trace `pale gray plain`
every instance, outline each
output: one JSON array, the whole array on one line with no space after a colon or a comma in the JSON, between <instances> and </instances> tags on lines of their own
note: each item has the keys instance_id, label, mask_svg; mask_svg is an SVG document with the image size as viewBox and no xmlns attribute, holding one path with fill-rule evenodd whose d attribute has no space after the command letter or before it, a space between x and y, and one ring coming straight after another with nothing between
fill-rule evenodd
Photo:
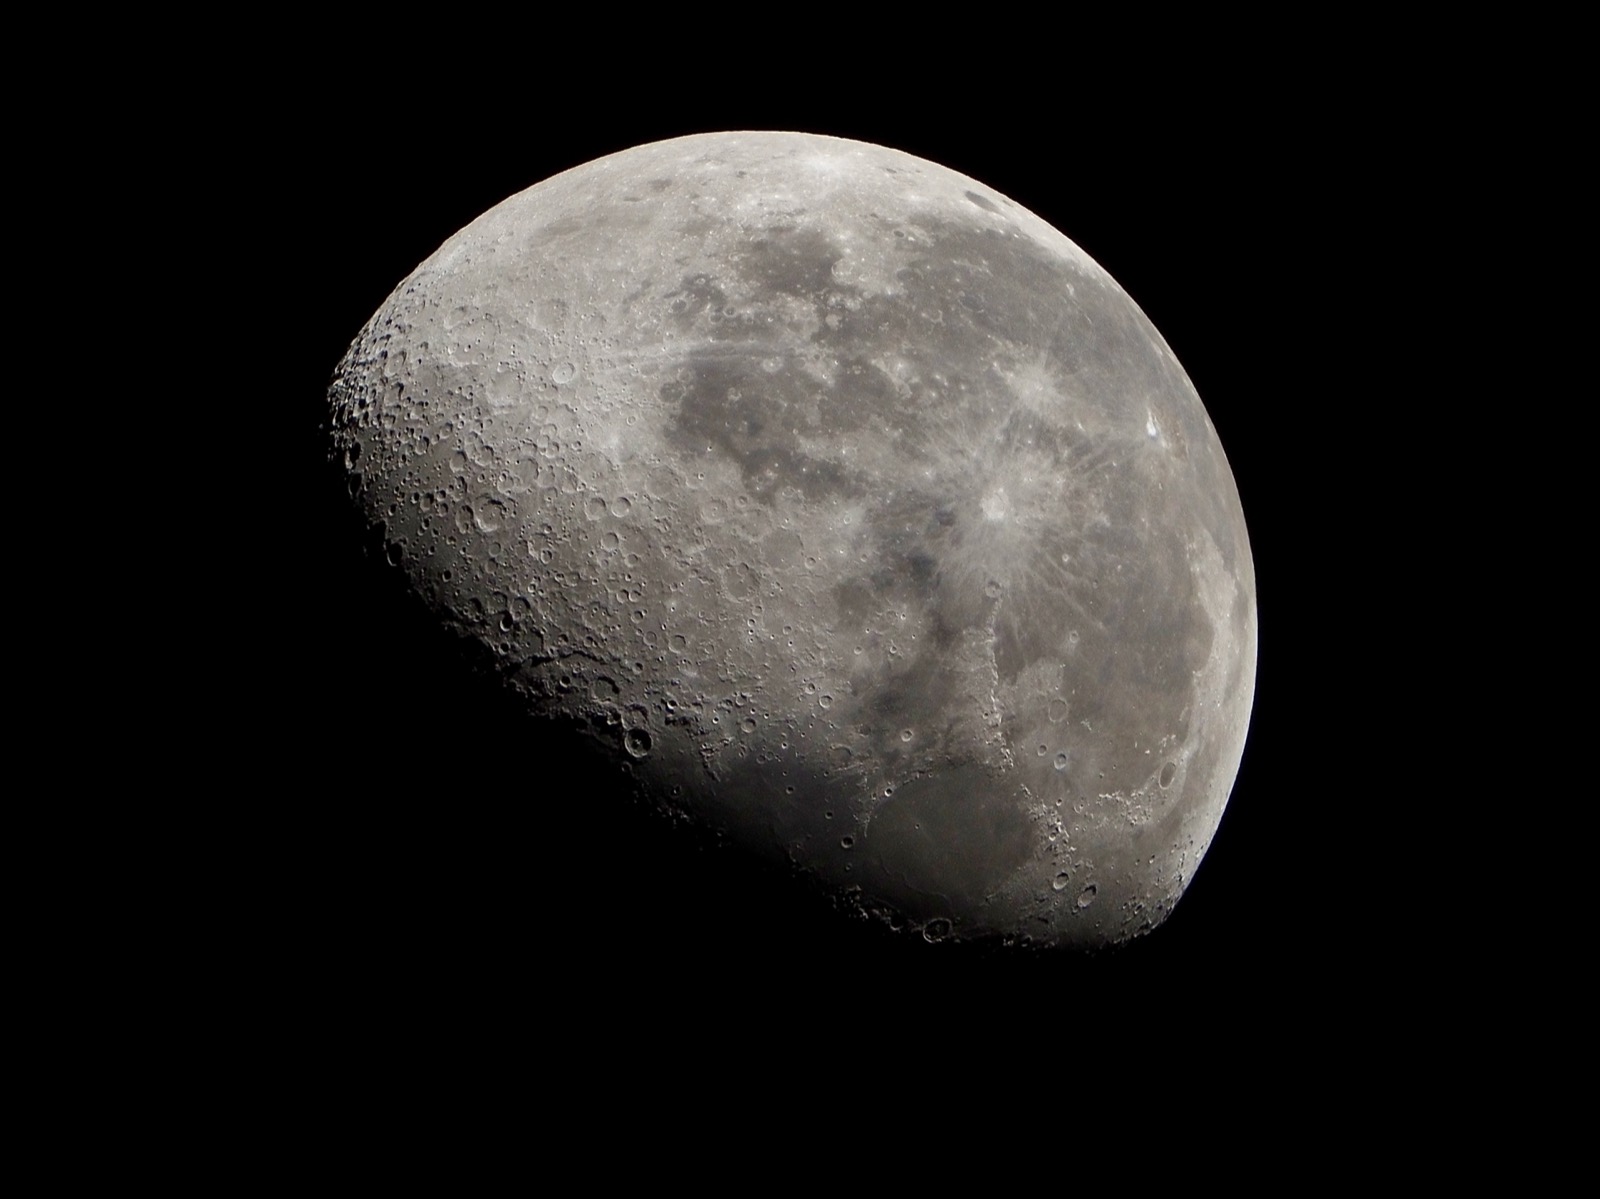
<instances>
[{"instance_id":1,"label":"pale gray plain","mask_svg":"<svg viewBox=\"0 0 1600 1199\"><path fill-rule=\"evenodd\" d=\"M1160 335L1118 285L1061 233L975 180L891 149L807 134L726 132L647 145L573 169L509 199L454 236L398 287L352 344L331 386L335 444L361 508L437 619L492 653L530 712L607 746L655 805L791 867L850 907L932 940L993 936L1038 944L1106 946L1152 928L1173 908L1215 833L1241 759L1253 694L1256 646L1255 580L1240 501L1216 434L1190 382Z\"/></svg>"}]
</instances>

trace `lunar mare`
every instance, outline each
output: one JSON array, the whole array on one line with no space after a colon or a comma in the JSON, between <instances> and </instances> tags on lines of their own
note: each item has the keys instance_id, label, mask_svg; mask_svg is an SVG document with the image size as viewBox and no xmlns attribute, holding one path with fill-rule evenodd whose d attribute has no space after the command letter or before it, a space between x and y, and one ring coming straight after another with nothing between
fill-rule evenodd
<instances>
[{"instance_id":1,"label":"lunar mare","mask_svg":"<svg viewBox=\"0 0 1600 1199\"><path fill-rule=\"evenodd\" d=\"M954 171L880 146L790 133L723 133L649 144L572 169L505 201L451 238L394 291L338 364L331 390L333 441L357 503L416 592L444 625L480 648L529 710L607 748L652 802L794 870L857 911L933 939L987 937L1086 947L1118 943L1157 925L1177 901L1215 833L1241 758L1253 694L1256 649L1255 578L1238 494L1217 436L1193 387L1160 335L1120 287L1066 237L1007 198Z\"/></svg>"}]
</instances>

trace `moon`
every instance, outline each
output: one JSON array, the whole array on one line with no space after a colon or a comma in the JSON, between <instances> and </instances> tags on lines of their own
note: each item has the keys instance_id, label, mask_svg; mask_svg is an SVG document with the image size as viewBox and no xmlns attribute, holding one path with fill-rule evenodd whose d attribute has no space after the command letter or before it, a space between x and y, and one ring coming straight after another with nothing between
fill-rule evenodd
<instances>
[{"instance_id":1,"label":"moon","mask_svg":"<svg viewBox=\"0 0 1600 1199\"><path fill-rule=\"evenodd\" d=\"M954 171L882 146L798 133L719 133L648 144L577 167L508 199L453 236L399 285L350 346L330 385L332 448L365 521L440 626L468 644L529 712L627 774L648 803L792 874L853 913L923 939L1091 948L1119 944L1156 928L1179 900L1215 833L1243 755L1257 664L1255 579L1243 511L1221 444L1183 367L1132 299L1072 241L1011 200Z\"/></svg>"}]
</instances>

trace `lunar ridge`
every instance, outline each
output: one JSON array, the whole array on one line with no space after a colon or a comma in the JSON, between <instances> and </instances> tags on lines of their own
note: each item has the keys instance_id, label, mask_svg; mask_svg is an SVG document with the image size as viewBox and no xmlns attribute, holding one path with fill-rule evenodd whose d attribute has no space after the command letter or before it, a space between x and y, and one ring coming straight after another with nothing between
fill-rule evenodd
<instances>
[{"instance_id":1,"label":"lunar ridge","mask_svg":"<svg viewBox=\"0 0 1600 1199\"><path fill-rule=\"evenodd\" d=\"M333 445L358 507L439 622L488 653L531 714L583 729L655 803L791 868L858 912L937 940L987 937L1084 948L1119 943L1157 926L1178 900L1215 832L1241 759L1256 677L1255 579L1240 501L1215 429L1172 351L1123 289L1066 237L1004 196L956 172L881 146L793 133L723 133L644 145L570 170L505 201L450 239L395 290L349 348L331 383Z\"/></svg>"}]
</instances>

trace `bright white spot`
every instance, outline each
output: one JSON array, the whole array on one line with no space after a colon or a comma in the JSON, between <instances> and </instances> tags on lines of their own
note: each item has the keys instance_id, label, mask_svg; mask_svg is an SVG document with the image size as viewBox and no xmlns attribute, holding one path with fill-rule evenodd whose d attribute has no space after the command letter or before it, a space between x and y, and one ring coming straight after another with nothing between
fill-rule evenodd
<instances>
[{"instance_id":1,"label":"bright white spot","mask_svg":"<svg viewBox=\"0 0 1600 1199\"><path fill-rule=\"evenodd\" d=\"M1005 520L1009 514L1009 505L1007 496L1003 488L996 488L985 495L981 503L981 507L985 517L990 520Z\"/></svg>"},{"instance_id":2,"label":"bright white spot","mask_svg":"<svg viewBox=\"0 0 1600 1199\"><path fill-rule=\"evenodd\" d=\"M1160 431L1154 419L1153 414L1147 413L1146 431L1149 437L1154 438L1159 436Z\"/></svg>"},{"instance_id":3,"label":"bright white spot","mask_svg":"<svg viewBox=\"0 0 1600 1199\"><path fill-rule=\"evenodd\" d=\"M844 170L845 164L833 156L825 153L807 155L803 161L808 168L817 173L832 175L838 175Z\"/></svg>"}]
</instances>

